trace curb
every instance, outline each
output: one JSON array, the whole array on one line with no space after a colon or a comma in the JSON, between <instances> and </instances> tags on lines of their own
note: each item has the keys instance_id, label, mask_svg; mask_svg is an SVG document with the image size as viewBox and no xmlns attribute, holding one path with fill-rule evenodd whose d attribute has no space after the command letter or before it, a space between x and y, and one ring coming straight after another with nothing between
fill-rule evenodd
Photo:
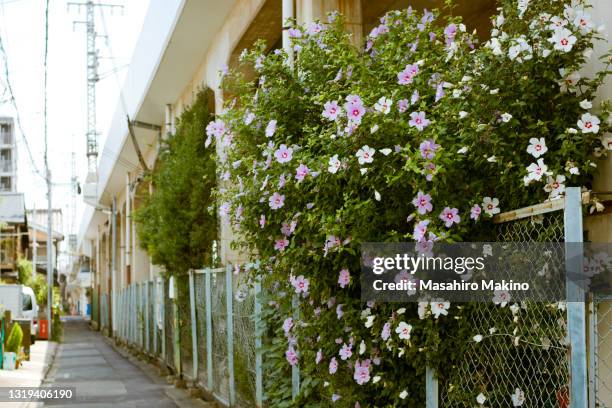
<instances>
[{"instance_id":1,"label":"curb","mask_svg":"<svg viewBox=\"0 0 612 408\"><path fill-rule=\"evenodd\" d=\"M53 350L46 355L44 363L45 367L40 381L38 387L42 386L46 380L51 370L55 363L59 348L59 342L48 341L48 349ZM26 401L20 406L23 408L30 408L39 407L43 404L39 401Z\"/></svg>"}]
</instances>

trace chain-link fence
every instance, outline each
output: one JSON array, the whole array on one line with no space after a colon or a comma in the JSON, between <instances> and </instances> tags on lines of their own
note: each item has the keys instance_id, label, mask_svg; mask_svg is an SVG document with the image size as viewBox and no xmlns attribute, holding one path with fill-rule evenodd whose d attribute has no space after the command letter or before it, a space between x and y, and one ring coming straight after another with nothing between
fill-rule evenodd
<instances>
[{"instance_id":1,"label":"chain-link fence","mask_svg":"<svg viewBox=\"0 0 612 408\"><path fill-rule=\"evenodd\" d=\"M179 325L178 328L181 368L183 375L187 378L192 379L193 367L192 337L191 326L191 307L189 285L188 277L183 276L175 279L177 292L176 301L178 315L177 320Z\"/></svg>"},{"instance_id":2,"label":"chain-link fence","mask_svg":"<svg viewBox=\"0 0 612 408\"><path fill-rule=\"evenodd\" d=\"M477 405L476 396L481 393L486 397L486 407L510 407L522 400L522 407L553 408L561 406L568 395L569 373L567 327L567 316L563 304L550 304L531 302L523 302L519 304L510 304L503 307L490 303L481 303L466 305L469 315L467 322L471 334L482 336L482 340L470 342L468 351L444 373L440 386L440 406L446 408L463 407L468 408ZM563 211L556 211L497 224L493 232L497 241L525 243L534 242L564 242ZM530 250L527 244L524 250Z\"/></svg>"},{"instance_id":3,"label":"chain-link fence","mask_svg":"<svg viewBox=\"0 0 612 408\"><path fill-rule=\"evenodd\" d=\"M206 296L206 275L203 273L197 273L194 277L194 290L196 313L196 334L198 341L196 347L197 347L198 361L198 376L197 381L205 387L208 387L209 381L207 366L207 357L208 353L207 342Z\"/></svg>"},{"instance_id":4,"label":"chain-link fence","mask_svg":"<svg viewBox=\"0 0 612 408\"><path fill-rule=\"evenodd\" d=\"M174 330L174 309L170 295L170 289L169 280L165 280L164 283L164 332L165 336L164 340L165 344L165 362L168 367L175 371L177 369L174 365L174 353L175 351L173 338Z\"/></svg>"},{"instance_id":5,"label":"chain-link fence","mask_svg":"<svg viewBox=\"0 0 612 408\"><path fill-rule=\"evenodd\" d=\"M222 404L240 407L252 407L256 405L255 316L255 297L250 288L239 282L235 282L232 267L193 271L187 276L174 279L172 286L168 279L159 282L155 281L133 284L118 293L118 313L121 324L116 335L126 343L157 358L175 374L180 372L184 378L192 381L209 392ZM175 291L175 296L171 296L171 285ZM258 368L261 374L261 361Z\"/></svg>"},{"instance_id":6,"label":"chain-link fence","mask_svg":"<svg viewBox=\"0 0 612 408\"><path fill-rule=\"evenodd\" d=\"M605 297L596 297L590 304L590 318L589 325L590 329L589 338L589 342L591 349L589 365L591 377L590 386L590 394L592 397L592 402L591 407L598 408L612 408L612 296Z\"/></svg>"},{"instance_id":7,"label":"chain-link fence","mask_svg":"<svg viewBox=\"0 0 612 408\"><path fill-rule=\"evenodd\" d=\"M254 317L255 311L255 297L253 292L249 290L247 286L240 282L235 285L233 298L234 348L234 364L236 391L236 405L240 407L251 407L255 406L256 371L255 366L255 338L254 334L256 330Z\"/></svg>"}]
</instances>

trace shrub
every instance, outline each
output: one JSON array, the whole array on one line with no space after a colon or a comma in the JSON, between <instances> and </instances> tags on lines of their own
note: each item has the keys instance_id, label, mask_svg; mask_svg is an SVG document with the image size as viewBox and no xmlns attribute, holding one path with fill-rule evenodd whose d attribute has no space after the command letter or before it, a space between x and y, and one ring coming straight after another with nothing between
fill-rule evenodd
<instances>
[{"instance_id":1,"label":"shrub","mask_svg":"<svg viewBox=\"0 0 612 408\"><path fill-rule=\"evenodd\" d=\"M56 305L53 309L52 326L52 341L59 342L61 341L63 334L63 325L61 321L61 312L60 308Z\"/></svg>"},{"instance_id":2,"label":"shrub","mask_svg":"<svg viewBox=\"0 0 612 408\"><path fill-rule=\"evenodd\" d=\"M18 353L19 350L22 344L23 336L23 331L18 323L13 323L11 329L9 336L6 343L6 351L11 352Z\"/></svg>"},{"instance_id":3,"label":"shrub","mask_svg":"<svg viewBox=\"0 0 612 408\"><path fill-rule=\"evenodd\" d=\"M227 112L207 127L208 136L224 146L220 161L225 182L219 190L219 215L233 224L237 234L234 244L259 261L260 269L250 269L261 276L265 294L263 316L270 338L265 350L266 393L271 406L328 406L333 399L337 406L424 406L424 367L433 366L443 376L448 363L460 358L472 336L465 324L477 306L442 302L401 305L361 303L358 277L360 244L366 242L479 240L488 236L493 214L561 196L566 185L588 186L597 166L595 156L602 153L600 135L610 129L608 103L603 103L590 113L595 93L607 74L607 69L589 79L576 74L587 59L594 40L602 37L590 24L582 25L587 9L567 1L531 0L525 10L518 9L515 1L503 0L488 43L481 45L467 32L459 17L437 17L438 11L419 13L409 10L388 13L366 39L365 49L354 48L339 16L331 15L328 24L314 23L290 30L296 55L293 67L282 50L265 56L263 43L243 55L243 64L254 65L259 77L251 83L237 71L226 74L225 89L237 98L229 102ZM298 402L291 401L291 366L298 364L302 381ZM478 389L457 397L474 402ZM553 24L558 18L563 21L565 32ZM402 328L411 333L399 337Z\"/></svg>"},{"instance_id":4,"label":"shrub","mask_svg":"<svg viewBox=\"0 0 612 408\"><path fill-rule=\"evenodd\" d=\"M197 94L194 102L179 118L176 134L165 141L155 168L147 178L152 183L154 192L151 196L146 192L142 198L145 203L134 213L141 244L152 257L154 263L165 266L167 271L179 274L184 273L191 268L199 268L210 263L212 256L212 244L217 236L217 224L211 191L216 183L215 152L204 147L205 136L203 127L211 119L210 106L213 97L203 90Z\"/></svg>"}]
</instances>

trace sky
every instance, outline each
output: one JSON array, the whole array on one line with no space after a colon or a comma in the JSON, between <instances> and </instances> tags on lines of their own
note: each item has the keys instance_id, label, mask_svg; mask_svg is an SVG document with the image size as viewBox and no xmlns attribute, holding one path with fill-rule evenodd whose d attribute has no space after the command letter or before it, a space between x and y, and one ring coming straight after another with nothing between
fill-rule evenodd
<instances>
[{"instance_id":1,"label":"sky","mask_svg":"<svg viewBox=\"0 0 612 408\"><path fill-rule=\"evenodd\" d=\"M50 168L54 185L52 195L53 208L62 208L65 234L77 233L84 205L82 196L76 196L76 222L71 223L71 196L72 153L75 153L76 175L82 186L87 172L86 145L87 108L86 101L86 25L73 22L85 20L85 7L69 6L69 3L82 3L87 0L50 0L49 12L47 114ZM7 55L9 75L22 124L36 167L44 172L44 82L45 0L0 0L0 32ZM99 51L99 74L101 78L97 85L97 109L98 151L101 152L110 123L119 101L119 90L125 75L148 8L149 0L95 0L96 4L119 4L124 6L122 10L98 7L96 11L96 44ZM27 208L47 208L45 179L35 174L22 137L17 130L18 150L18 191L25 194ZM2 98L0 102L0 116L16 116L13 107ZM0 57L0 96L5 88L4 63Z\"/></svg>"}]
</instances>

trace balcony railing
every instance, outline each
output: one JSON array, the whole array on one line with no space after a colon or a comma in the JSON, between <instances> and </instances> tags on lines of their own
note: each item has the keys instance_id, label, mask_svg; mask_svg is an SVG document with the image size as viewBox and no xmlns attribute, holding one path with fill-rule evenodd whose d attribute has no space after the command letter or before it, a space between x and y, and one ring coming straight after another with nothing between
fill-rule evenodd
<instances>
[{"instance_id":1,"label":"balcony railing","mask_svg":"<svg viewBox=\"0 0 612 408\"><path fill-rule=\"evenodd\" d=\"M0 173L13 173L14 171L14 169L13 162L8 160L0 160Z\"/></svg>"},{"instance_id":2,"label":"balcony railing","mask_svg":"<svg viewBox=\"0 0 612 408\"><path fill-rule=\"evenodd\" d=\"M2 131L0 131L0 145L12 145L14 144L14 140L12 132Z\"/></svg>"}]
</instances>

